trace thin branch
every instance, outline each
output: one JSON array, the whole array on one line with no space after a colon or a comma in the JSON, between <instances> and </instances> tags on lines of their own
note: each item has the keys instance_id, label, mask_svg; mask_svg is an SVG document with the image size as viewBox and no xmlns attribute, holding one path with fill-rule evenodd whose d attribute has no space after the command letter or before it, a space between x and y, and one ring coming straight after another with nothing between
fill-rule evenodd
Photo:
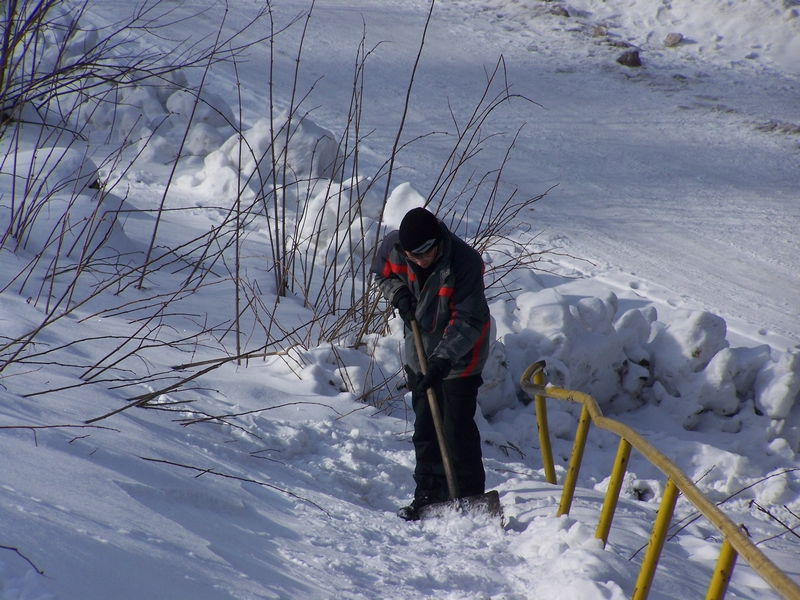
<instances>
[{"instance_id":1,"label":"thin branch","mask_svg":"<svg viewBox=\"0 0 800 600\"><path fill-rule=\"evenodd\" d=\"M179 420L182 426L186 426L211 421L221 421L225 422L226 419L254 414L286 407L291 406L307 405L320 406L330 409L341 418L342 414L329 405L319 402L299 401L297 402L291 402L269 407L260 408L238 413L233 413L221 415L208 415L202 418L186 419Z\"/></svg>"},{"instance_id":2,"label":"thin branch","mask_svg":"<svg viewBox=\"0 0 800 600\"><path fill-rule=\"evenodd\" d=\"M253 479L227 474L216 471L212 468L204 469L167 460L153 458L139 457L146 461L170 465L199 472L197 479L203 475L208 474L244 482L253 483L260 486L272 489L289 496L307 503L322 511L326 516L331 517L330 513L311 500L298 495L294 493L271 484Z\"/></svg>"},{"instance_id":3,"label":"thin branch","mask_svg":"<svg viewBox=\"0 0 800 600\"><path fill-rule=\"evenodd\" d=\"M770 518L775 521L783 527L786 531L782 532L781 536L786 533L790 533L799 539L800 539L800 535L793 530L800 526L800 523L794 527L790 527L779 518L772 514L769 509L765 508L754 500L750 502L750 507L754 506L761 512L765 514Z\"/></svg>"},{"instance_id":4,"label":"thin branch","mask_svg":"<svg viewBox=\"0 0 800 600\"><path fill-rule=\"evenodd\" d=\"M28 558L23 554L21 552L18 548L2 545L0 545L0 549L8 550L13 551L22 558L40 575L44 575L44 571L40 569Z\"/></svg>"},{"instance_id":5,"label":"thin branch","mask_svg":"<svg viewBox=\"0 0 800 600\"><path fill-rule=\"evenodd\" d=\"M75 428L89 428L100 429L109 431L120 432L118 429L102 426L62 424L60 425L46 425L38 426L28 425L0 426L0 430L8 430L19 429L30 430L34 436L34 443L38 448L38 438L37 431L41 429Z\"/></svg>"}]
</instances>

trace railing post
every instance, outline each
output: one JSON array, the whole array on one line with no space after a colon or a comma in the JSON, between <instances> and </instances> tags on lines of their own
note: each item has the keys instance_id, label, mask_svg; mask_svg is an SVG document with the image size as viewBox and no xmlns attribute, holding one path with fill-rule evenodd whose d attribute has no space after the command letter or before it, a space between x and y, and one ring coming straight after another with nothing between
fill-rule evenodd
<instances>
[{"instance_id":1,"label":"railing post","mask_svg":"<svg viewBox=\"0 0 800 600\"><path fill-rule=\"evenodd\" d=\"M556 484L557 482L552 454L546 410L546 397L539 395L534 396L536 416L537 420L540 448L546 481L551 484ZM545 385L544 370L540 369L533 375L533 383L537 385Z\"/></svg>"},{"instance_id":2,"label":"railing post","mask_svg":"<svg viewBox=\"0 0 800 600\"><path fill-rule=\"evenodd\" d=\"M706 600L722 600L726 593L727 589L735 564L738 555L729 542L727 538L725 538L719 555L715 571L712 577L706 596Z\"/></svg>"},{"instance_id":3,"label":"railing post","mask_svg":"<svg viewBox=\"0 0 800 600\"><path fill-rule=\"evenodd\" d=\"M679 494L679 490L672 480L668 479L653 528L649 542L632 597L632 600L645 600L648 596L655 572L666 537L667 532Z\"/></svg>"},{"instance_id":4,"label":"railing post","mask_svg":"<svg viewBox=\"0 0 800 600\"><path fill-rule=\"evenodd\" d=\"M591 420L590 414L587 406L583 404L576 432L571 455L568 469L564 480L562 494L557 514L559 516L569 513L575 490L578 476L581 465Z\"/></svg>"},{"instance_id":5,"label":"railing post","mask_svg":"<svg viewBox=\"0 0 800 600\"><path fill-rule=\"evenodd\" d=\"M607 544L609 533L629 460L632 446L626 439L620 438L618 449L600 516L596 532L595 537L602 540L604 546Z\"/></svg>"}]
</instances>

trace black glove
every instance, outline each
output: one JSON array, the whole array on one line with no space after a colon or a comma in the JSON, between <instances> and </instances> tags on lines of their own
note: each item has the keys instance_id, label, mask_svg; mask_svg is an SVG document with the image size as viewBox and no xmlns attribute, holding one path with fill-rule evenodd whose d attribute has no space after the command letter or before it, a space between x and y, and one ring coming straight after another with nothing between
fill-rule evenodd
<instances>
[{"instance_id":1,"label":"black glove","mask_svg":"<svg viewBox=\"0 0 800 600\"><path fill-rule=\"evenodd\" d=\"M395 292L392 302L393 305L397 310L403 321L408 324L415 319L415 312L417 304L416 299L408 287L402 287Z\"/></svg>"},{"instance_id":2,"label":"black glove","mask_svg":"<svg viewBox=\"0 0 800 600\"><path fill-rule=\"evenodd\" d=\"M417 392L420 396L425 396L428 388L438 386L451 370L452 366L448 359L438 356L432 356L427 363L427 373L418 381Z\"/></svg>"}]
</instances>

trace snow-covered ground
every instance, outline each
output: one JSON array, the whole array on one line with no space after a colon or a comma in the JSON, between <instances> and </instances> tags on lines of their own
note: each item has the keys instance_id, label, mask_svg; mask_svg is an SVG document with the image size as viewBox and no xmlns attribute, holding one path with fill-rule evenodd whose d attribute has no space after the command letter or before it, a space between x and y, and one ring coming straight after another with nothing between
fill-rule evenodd
<instances>
[{"instance_id":1,"label":"snow-covered ground","mask_svg":"<svg viewBox=\"0 0 800 600\"><path fill-rule=\"evenodd\" d=\"M536 269L515 272L510 294L492 293L495 343L479 414L489 486L500 491L505 523L470 514L408 524L393 514L413 493L412 413L398 386L400 333L369 335L363 348L314 343L241 363L205 363L237 351L229 328L233 318L232 245L222 259L192 272L203 242L188 242L224 222L236 196L246 204L260 193L253 180L243 186L234 170L240 146L230 124L240 120L249 144L264 151L271 136L269 94L274 93L276 125L291 101L298 43L304 44L296 88L308 113L288 147L295 176L315 181L308 214L329 225L321 242L333 242L337 220L330 199L354 182L328 179L350 110L359 43L369 52L360 86L361 176L370 177L390 158L430 3L420 0L318 0L307 23L308 0L285 0L274 5L275 29L302 17L274 39L248 48L235 62L211 65L204 93L214 110L200 104L176 165L193 98L163 80L123 92L113 112L103 107L79 117L87 141L34 164L59 167L40 179L55 190L59 179L71 182L41 209L23 240L7 238L0 251L0 345L37 333L17 357L14 343L0 353L0 442L4 459L0 484L0 599L11 599L268 598L624 598L630 595L664 484L663 476L634 452L606 549L593 536L617 443L613 435L591 431L571 514L555 519L560 489L544 482L534 410L516 386L526 365L545 358L552 383L592 393L606 412L636 428L689 475L793 580L800 582L798 537L784 528L800 525L800 243L800 5L794 0L437 1L417 69L401 141L410 143L397 156L384 223L396 226L405 209L422 204L501 56L503 64L490 95L507 84L514 97L497 105L480 131L486 140L468 167L476 178L503 165L499 195L544 196L513 233L520 245L534 236L543 256ZM695 598L704 595L722 540L681 498L650 598ZM173 48L176 40L241 30L263 4L248 0L164 2L172 27L143 33L132 47ZM299 293L276 303L270 232L258 216L246 226L240 258L252 306L278 317L272 337L312 318ZM106 269L115 255L119 271L144 261L163 201L152 265L142 290L132 283L138 271L38 330L72 275L69 266L103 240L73 293L73 304L115 275ZM548 405L557 475L564 476L578 414L575 406ZM759 599L778 597L740 560L728 596ZM5 232L20 193L8 158L0 169L0 221ZM92 3L81 23L103 26L131 13L131 2L104 0ZM364 196L364 224L372 241L386 183L382 176ZM263 322L248 316L242 351L256 351L264 341ZM161 391L153 400L162 410L134 408L94 422L139 395ZM162 391L177 378L215 366L180 391ZM128 136L132 142L117 165L102 159ZM631 48L639 51L642 67L624 67L615 60ZM90 188L95 172L83 151L92 157L111 192ZM31 162L32 127L28 127L17 156ZM270 20L261 20L244 38L266 36ZM69 230L61 246L50 243L54 225ZM389 383L359 403L358 395L386 379ZM195 87L204 73L195 68L184 75ZM119 211L116 225L95 219ZM461 232L475 234L475 212ZM485 203L490 186L481 186L476 202ZM82 224L99 225L90 241ZM232 239L221 235L207 255ZM199 285L176 293L191 276Z\"/></svg>"}]
</instances>

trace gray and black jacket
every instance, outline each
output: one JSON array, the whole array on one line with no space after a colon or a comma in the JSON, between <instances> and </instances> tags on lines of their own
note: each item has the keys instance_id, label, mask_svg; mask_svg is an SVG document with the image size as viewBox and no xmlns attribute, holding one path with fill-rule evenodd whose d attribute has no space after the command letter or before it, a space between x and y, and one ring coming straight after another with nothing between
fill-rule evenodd
<instances>
[{"instance_id":1,"label":"gray and black jacket","mask_svg":"<svg viewBox=\"0 0 800 600\"><path fill-rule=\"evenodd\" d=\"M398 240L399 232L394 230L386 236L378 250L370 269L386 298L391 302L399 289L407 286L417 300L416 319L419 324L427 357L438 356L448 359L453 366L447 379L481 374L488 355L490 342L490 314L484 291L483 262L479 253L450 231L440 222L442 233L441 252L424 284L420 287L418 266L407 260ZM405 358L409 367L416 373L421 372L411 331L405 328Z\"/></svg>"}]
</instances>

